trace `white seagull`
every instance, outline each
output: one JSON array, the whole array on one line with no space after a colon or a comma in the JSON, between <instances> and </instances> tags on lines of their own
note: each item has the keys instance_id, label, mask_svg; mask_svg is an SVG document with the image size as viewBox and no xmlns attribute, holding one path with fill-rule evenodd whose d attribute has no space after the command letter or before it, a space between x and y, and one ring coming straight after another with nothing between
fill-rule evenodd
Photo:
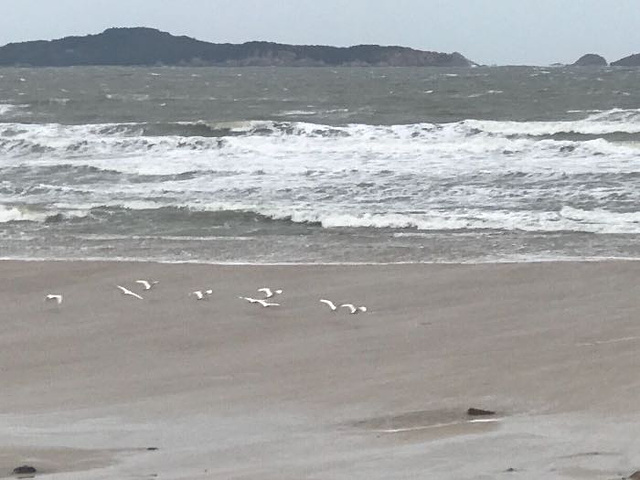
<instances>
[{"instance_id":1,"label":"white seagull","mask_svg":"<svg viewBox=\"0 0 640 480\"><path fill-rule=\"evenodd\" d=\"M261 299L256 299L249 297L238 297L245 300L251 303L257 303L264 307L280 306L280 304L266 301Z\"/></svg>"},{"instance_id":2,"label":"white seagull","mask_svg":"<svg viewBox=\"0 0 640 480\"><path fill-rule=\"evenodd\" d=\"M332 311L335 311L337 308L335 304L332 301L324 299L323 299L318 300L322 303L326 304Z\"/></svg>"},{"instance_id":3,"label":"white seagull","mask_svg":"<svg viewBox=\"0 0 640 480\"><path fill-rule=\"evenodd\" d=\"M189 296L195 296L197 300L202 300L204 297L204 295L202 291L198 290L190 293Z\"/></svg>"},{"instance_id":4,"label":"white seagull","mask_svg":"<svg viewBox=\"0 0 640 480\"><path fill-rule=\"evenodd\" d=\"M352 304L347 303L345 304L340 305L341 308L347 308L350 310L350 314L355 314L358 312L358 308L357 308Z\"/></svg>"},{"instance_id":5,"label":"white seagull","mask_svg":"<svg viewBox=\"0 0 640 480\"><path fill-rule=\"evenodd\" d=\"M251 303L257 303L258 301L258 300L253 298L241 296L240 296L237 298L245 300Z\"/></svg>"},{"instance_id":6,"label":"white seagull","mask_svg":"<svg viewBox=\"0 0 640 480\"><path fill-rule=\"evenodd\" d=\"M149 290L155 285L160 282L156 281L138 280L137 280L134 282L143 285L144 289L145 290Z\"/></svg>"},{"instance_id":7,"label":"white seagull","mask_svg":"<svg viewBox=\"0 0 640 480\"><path fill-rule=\"evenodd\" d=\"M282 289L278 289L274 291L273 291L268 287L263 287L256 290L265 294L265 298L270 298L277 294L282 294L283 290Z\"/></svg>"},{"instance_id":8,"label":"white seagull","mask_svg":"<svg viewBox=\"0 0 640 480\"><path fill-rule=\"evenodd\" d=\"M273 307L280 306L280 304L279 303L269 302L260 299L256 302L258 303L263 307Z\"/></svg>"},{"instance_id":9,"label":"white seagull","mask_svg":"<svg viewBox=\"0 0 640 480\"><path fill-rule=\"evenodd\" d=\"M59 305L62 303L63 299L63 295L61 294L47 294L45 297L45 301L48 301L55 300L58 305Z\"/></svg>"},{"instance_id":10,"label":"white seagull","mask_svg":"<svg viewBox=\"0 0 640 480\"><path fill-rule=\"evenodd\" d=\"M128 295L132 296L141 300L143 300L143 297L122 286L120 285L116 285L117 288L121 290L124 295Z\"/></svg>"}]
</instances>

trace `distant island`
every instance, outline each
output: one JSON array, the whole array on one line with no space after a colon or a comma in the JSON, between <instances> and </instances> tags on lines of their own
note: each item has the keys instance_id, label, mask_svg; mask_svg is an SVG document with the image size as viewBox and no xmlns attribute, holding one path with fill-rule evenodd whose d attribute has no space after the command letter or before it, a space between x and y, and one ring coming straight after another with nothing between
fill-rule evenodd
<instances>
[{"instance_id":1,"label":"distant island","mask_svg":"<svg viewBox=\"0 0 640 480\"><path fill-rule=\"evenodd\" d=\"M0 48L0 66L27 66L31 67L108 65L121 66L245 66L382 66L405 67L468 67L476 65L459 53L441 53L396 46L362 45L347 47L317 46L300 46L257 41L240 44L218 44L201 41L185 36L176 36L153 28L137 27L133 28L110 28L99 34L83 36L72 36L50 41L32 41L8 44Z\"/></svg>"},{"instance_id":2,"label":"distant island","mask_svg":"<svg viewBox=\"0 0 640 480\"><path fill-rule=\"evenodd\" d=\"M605 58L599 55L590 53L583 56L571 65L574 66L603 67L607 66L618 67L640 67L640 54L634 54L608 64Z\"/></svg>"},{"instance_id":3,"label":"distant island","mask_svg":"<svg viewBox=\"0 0 640 480\"><path fill-rule=\"evenodd\" d=\"M586 54L579 58L572 66L595 67L604 67L608 66L607 60L600 55L591 53L590 54Z\"/></svg>"},{"instance_id":4,"label":"distant island","mask_svg":"<svg viewBox=\"0 0 640 480\"><path fill-rule=\"evenodd\" d=\"M614 62L610 64L611 66L634 67L640 66L640 54L635 54L623 58Z\"/></svg>"}]
</instances>

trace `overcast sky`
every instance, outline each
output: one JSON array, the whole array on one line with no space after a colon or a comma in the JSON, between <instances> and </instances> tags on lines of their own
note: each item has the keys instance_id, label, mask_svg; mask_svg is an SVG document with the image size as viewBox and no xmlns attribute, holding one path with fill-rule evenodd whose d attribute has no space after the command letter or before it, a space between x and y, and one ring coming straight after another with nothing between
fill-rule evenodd
<instances>
[{"instance_id":1,"label":"overcast sky","mask_svg":"<svg viewBox=\"0 0 640 480\"><path fill-rule=\"evenodd\" d=\"M325 44L343 46L365 43L396 45L447 52L458 51L476 62L488 64L527 64L544 65L556 62L571 63L584 53L599 53L611 61L640 51L640 0L0 0L0 45L12 42L96 33L113 26L147 26L208 41L237 43L254 40L301 44Z\"/></svg>"}]
</instances>

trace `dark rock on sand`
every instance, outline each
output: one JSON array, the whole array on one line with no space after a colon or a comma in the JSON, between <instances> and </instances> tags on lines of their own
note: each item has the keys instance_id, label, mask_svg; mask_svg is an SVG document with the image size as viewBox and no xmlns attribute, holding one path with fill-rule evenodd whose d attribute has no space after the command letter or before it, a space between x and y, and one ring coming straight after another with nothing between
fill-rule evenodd
<instances>
[{"instance_id":1,"label":"dark rock on sand","mask_svg":"<svg viewBox=\"0 0 640 480\"><path fill-rule=\"evenodd\" d=\"M579 58L572 66L607 66L608 64L605 58L599 55L595 54L586 54Z\"/></svg>"},{"instance_id":2,"label":"dark rock on sand","mask_svg":"<svg viewBox=\"0 0 640 480\"><path fill-rule=\"evenodd\" d=\"M16 475L33 474L37 473L37 471L35 467L27 465L22 465L24 466L20 466L13 469L13 474Z\"/></svg>"},{"instance_id":3,"label":"dark rock on sand","mask_svg":"<svg viewBox=\"0 0 640 480\"><path fill-rule=\"evenodd\" d=\"M497 413L493 411L492 411L474 408L469 408L467 411L467 415L472 416L489 416L494 415Z\"/></svg>"},{"instance_id":4,"label":"dark rock on sand","mask_svg":"<svg viewBox=\"0 0 640 480\"><path fill-rule=\"evenodd\" d=\"M158 447L147 447L146 450L149 451L157 451L158 449Z\"/></svg>"}]
</instances>

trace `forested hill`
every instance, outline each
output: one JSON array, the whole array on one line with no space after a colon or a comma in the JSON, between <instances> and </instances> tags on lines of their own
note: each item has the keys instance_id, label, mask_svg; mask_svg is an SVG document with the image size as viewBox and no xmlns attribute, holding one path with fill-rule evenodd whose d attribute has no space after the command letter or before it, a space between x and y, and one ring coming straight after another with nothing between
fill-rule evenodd
<instances>
[{"instance_id":1,"label":"forested hill","mask_svg":"<svg viewBox=\"0 0 640 480\"><path fill-rule=\"evenodd\" d=\"M395 46L361 45L343 48L328 46L302 46L263 42L251 42L240 44L218 44L201 41L185 36L177 36L151 28L138 27L134 28L110 28L99 34L83 36L73 36L50 41L32 41L8 44L0 48L0 66L56 66L111 65L129 66L138 65L219 66L373 66L424 67L428 66L465 67L475 65L459 53L440 53Z\"/></svg>"}]
</instances>

